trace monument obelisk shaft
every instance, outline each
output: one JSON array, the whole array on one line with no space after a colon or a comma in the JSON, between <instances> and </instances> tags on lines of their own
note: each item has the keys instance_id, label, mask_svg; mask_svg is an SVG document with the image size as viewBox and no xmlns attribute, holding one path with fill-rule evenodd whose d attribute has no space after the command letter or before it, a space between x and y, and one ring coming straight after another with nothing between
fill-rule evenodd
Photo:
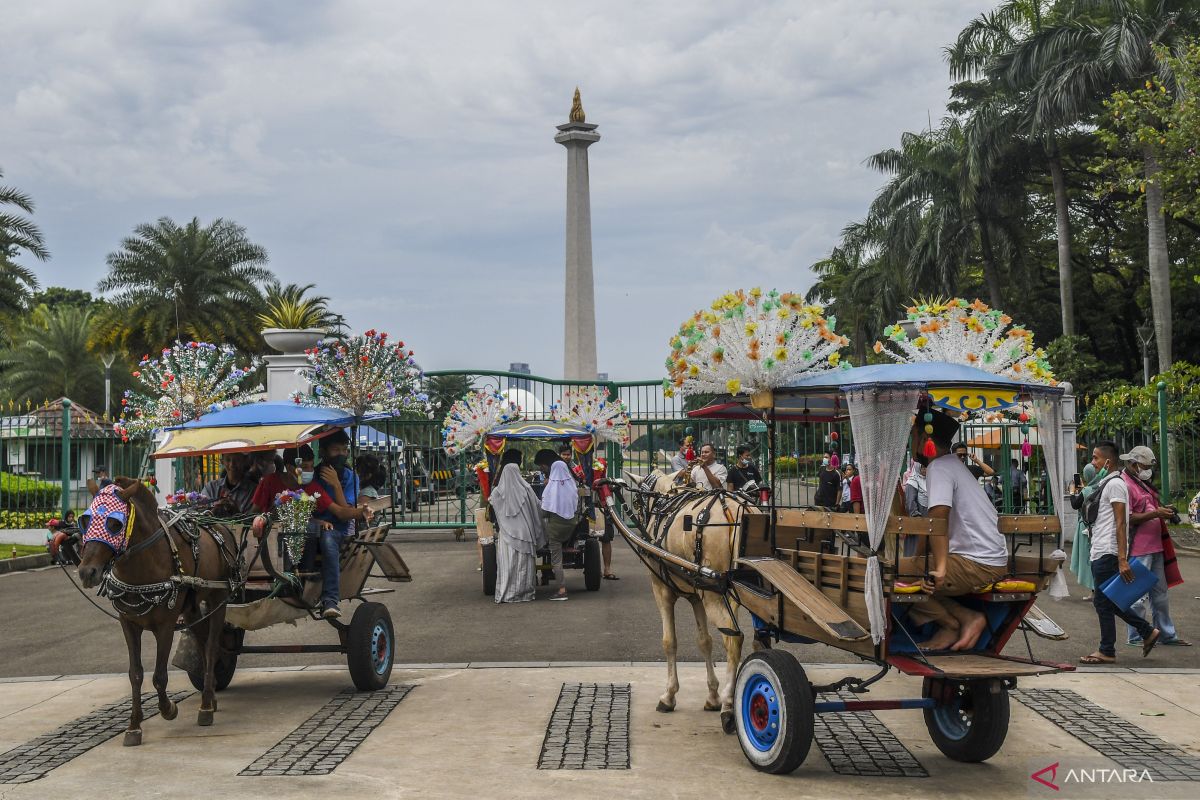
<instances>
[{"instance_id":1,"label":"monument obelisk shaft","mask_svg":"<svg viewBox=\"0 0 1200 800\"><path fill-rule=\"evenodd\" d=\"M601 138L595 131L598 125L586 123L579 92L576 88L568 123L558 126L555 141L567 149L567 188L566 209L564 378L593 381L597 378L596 328L591 235L589 170L587 148Z\"/></svg>"}]
</instances>

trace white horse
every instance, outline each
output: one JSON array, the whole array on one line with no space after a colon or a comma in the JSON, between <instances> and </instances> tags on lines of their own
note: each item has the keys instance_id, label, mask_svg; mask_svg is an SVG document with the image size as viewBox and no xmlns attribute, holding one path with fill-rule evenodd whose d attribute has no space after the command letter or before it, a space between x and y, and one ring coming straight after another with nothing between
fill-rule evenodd
<instances>
[{"instance_id":1,"label":"white horse","mask_svg":"<svg viewBox=\"0 0 1200 800\"><path fill-rule=\"evenodd\" d=\"M684 486L686 471L666 474L656 470L644 477L626 473L640 492L634 504L636 516L646 539L673 554L719 574L730 571L735 555L734 549L746 499L726 491L701 491ZM721 712L722 727L727 734L734 731L733 690L744 638L737 630L737 604L716 592L698 588L664 566L657 570L651 567L651 585L663 624L663 644L668 670L667 690L659 699L657 710L664 713L674 711L679 687L674 609L677 600L684 597L691 605L696 621L699 647L705 659L708 689L704 710ZM712 638L709 631L710 618L721 631L727 658L725 689L721 692L712 656Z\"/></svg>"}]
</instances>

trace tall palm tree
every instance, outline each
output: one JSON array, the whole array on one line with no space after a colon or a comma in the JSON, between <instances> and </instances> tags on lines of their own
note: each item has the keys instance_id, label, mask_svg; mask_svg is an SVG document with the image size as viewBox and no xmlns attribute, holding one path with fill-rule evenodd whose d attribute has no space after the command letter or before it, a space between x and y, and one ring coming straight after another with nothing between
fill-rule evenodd
<instances>
[{"instance_id":1,"label":"tall palm tree","mask_svg":"<svg viewBox=\"0 0 1200 800\"><path fill-rule=\"evenodd\" d=\"M1058 138L1059 129L1072 121L1037 117L1030 106L1031 93L993 81L989 101L974 110L967 124L969 145L974 171L985 172L996 155L995 145L1012 141L1012 137L1021 131L1029 135L1040 145L1050 174L1056 214L1057 262L1063 335L1073 335L1075 330L1073 281L1072 274L1070 209L1068 191ZM952 79L966 80L984 77L993 68L997 58L1012 50L1026 38L1040 32L1048 15L1056 4L1055 0L1005 0L998 8L980 15L961 31L955 43L945 50Z\"/></svg>"},{"instance_id":2,"label":"tall palm tree","mask_svg":"<svg viewBox=\"0 0 1200 800\"><path fill-rule=\"evenodd\" d=\"M472 389L472 378L463 374L433 375L427 378L425 392L429 395L433 418L440 423L454 404Z\"/></svg>"},{"instance_id":3,"label":"tall palm tree","mask_svg":"<svg viewBox=\"0 0 1200 800\"><path fill-rule=\"evenodd\" d=\"M1200 29L1200 18L1194 0L1071 0L1062 19L1042 27L996 59L993 70L1000 79L1030 92L1032 120L1041 127L1086 120L1095 112L1101 100L1119 88L1139 86L1152 74L1169 86L1176 84L1169 64L1155 54L1155 46L1162 46L1174 55L1181 55L1188 39ZM1140 155L1146 180L1146 208L1149 278L1159 369L1166 371L1172 363L1172 316L1169 257L1161 185L1154 179L1160 170L1153 142L1147 142Z\"/></svg>"},{"instance_id":4,"label":"tall palm tree","mask_svg":"<svg viewBox=\"0 0 1200 800\"><path fill-rule=\"evenodd\" d=\"M102 325L101 342L127 347L135 353L155 351L175 340L197 339L231 344L250 352L262 352L263 346L256 317L264 306L260 286L274 277L264 266L268 259L265 249L249 240L243 227L229 220L217 219L205 227L195 218L183 226L164 216L155 223L136 226L133 235L122 240L121 248L107 257L109 273L97 286L98 292L112 292L112 313L106 315Z\"/></svg>"},{"instance_id":5,"label":"tall palm tree","mask_svg":"<svg viewBox=\"0 0 1200 800\"><path fill-rule=\"evenodd\" d=\"M37 401L63 396L90 403L103 396L103 373L100 361L89 347L93 328L92 312L87 309L66 305L51 309L44 305L36 307L25 323L18 331L11 346L0 352L0 384L11 399Z\"/></svg>"},{"instance_id":6,"label":"tall palm tree","mask_svg":"<svg viewBox=\"0 0 1200 800\"><path fill-rule=\"evenodd\" d=\"M22 249L43 262L50 257L40 229L23 214L33 214L34 204L30 196L14 187L0 185L0 313L12 313L22 309L32 293L38 289L38 281L33 271L14 262L18 254ZM8 211L5 207L15 207L19 213ZM4 172L0 170L0 179Z\"/></svg>"}]
</instances>

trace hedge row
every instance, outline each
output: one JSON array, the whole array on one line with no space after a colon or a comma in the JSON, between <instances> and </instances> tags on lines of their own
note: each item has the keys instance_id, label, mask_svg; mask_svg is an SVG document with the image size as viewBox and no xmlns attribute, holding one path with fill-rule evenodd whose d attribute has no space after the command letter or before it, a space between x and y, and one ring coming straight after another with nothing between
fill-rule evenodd
<instances>
[{"instance_id":1,"label":"hedge row","mask_svg":"<svg viewBox=\"0 0 1200 800\"><path fill-rule=\"evenodd\" d=\"M36 509L51 510L59 506L61 499L60 485L30 477L0 472L0 511L26 511Z\"/></svg>"}]
</instances>

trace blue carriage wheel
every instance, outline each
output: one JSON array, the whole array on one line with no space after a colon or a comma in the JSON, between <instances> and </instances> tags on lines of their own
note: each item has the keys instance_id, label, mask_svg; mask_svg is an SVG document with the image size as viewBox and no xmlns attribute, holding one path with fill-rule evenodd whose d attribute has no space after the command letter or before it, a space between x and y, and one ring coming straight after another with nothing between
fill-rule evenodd
<instances>
[{"instance_id":1,"label":"blue carriage wheel","mask_svg":"<svg viewBox=\"0 0 1200 800\"><path fill-rule=\"evenodd\" d=\"M742 697L741 710L743 727L752 746L761 752L768 752L776 742L780 733L780 703L777 690L765 675L759 674L752 677L748 682Z\"/></svg>"}]
</instances>

